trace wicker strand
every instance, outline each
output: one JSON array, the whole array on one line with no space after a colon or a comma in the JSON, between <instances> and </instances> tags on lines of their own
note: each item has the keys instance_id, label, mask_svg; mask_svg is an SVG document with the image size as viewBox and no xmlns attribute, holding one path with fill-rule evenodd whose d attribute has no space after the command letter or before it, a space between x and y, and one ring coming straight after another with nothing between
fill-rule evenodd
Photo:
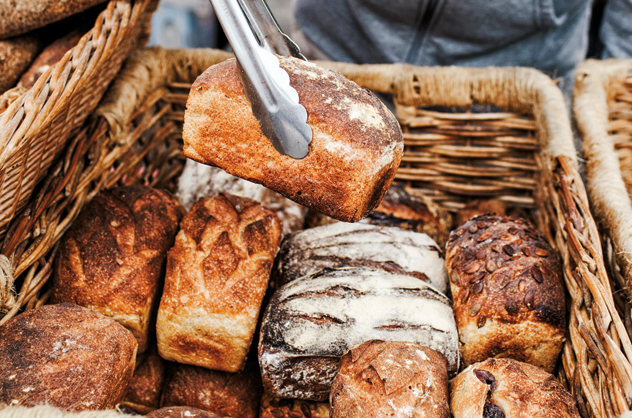
<instances>
[{"instance_id":1,"label":"wicker strand","mask_svg":"<svg viewBox=\"0 0 632 418\"><path fill-rule=\"evenodd\" d=\"M15 307L17 300L17 296L15 291L12 264L8 257L0 254L0 313L6 313Z\"/></svg>"}]
</instances>

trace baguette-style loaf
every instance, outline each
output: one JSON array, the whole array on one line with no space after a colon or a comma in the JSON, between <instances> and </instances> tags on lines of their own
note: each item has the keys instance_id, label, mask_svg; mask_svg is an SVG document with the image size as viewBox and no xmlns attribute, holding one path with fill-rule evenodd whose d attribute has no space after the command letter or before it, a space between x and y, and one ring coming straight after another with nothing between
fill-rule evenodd
<instances>
[{"instance_id":1,"label":"baguette-style loaf","mask_svg":"<svg viewBox=\"0 0 632 418\"><path fill-rule=\"evenodd\" d=\"M203 199L194 205L183 220L175 245L169 252L165 285L158 313L157 326L158 349L162 357L169 360L230 372L240 371L244 366L254 333L263 298L267 289L273 262L282 237L280 224L275 214L255 201L222 193L214 198Z\"/></svg>"},{"instance_id":2,"label":"baguette-style loaf","mask_svg":"<svg viewBox=\"0 0 632 418\"><path fill-rule=\"evenodd\" d=\"M561 267L556 255L542 234L527 220L485 215L473 218L451 234L447 247L446 261L454 303L454 310L458 326L464 364L468 365L493 357L507 357L533 364L552 373L562 347L566 330L565 312L565 300Z\"/></svg>"},{"instance_id":3,"label":"baguette-style loaf","mask_svg":"<svg viewBox=\"0 0 632 418\"><path fill-rule=\"evenodd\" d=\"M265 391L274 397L323 401L327 399L340 359L349 348L371 339L416 342L441 352L448 359L448 367L451 372L457 372L459 363L458 336L449 300L435 288L414 277L365 268L327 270L290 282L277 290L266 309L262 323L259 347L259 361Z\"/></svg>"},{"instance_id":4,"label":"baguette-style loaf","mask_svg":"<svg viewBox=\"0 0 632 418\"><path fill-rule=\"evenodd\" d=\"M201 164L193 160L188 159L178 182L178 190L176 195L187 210L196 202L202 198L216 196L222 192L259 201L265 207L275 212L282 224L284 235L303 229L307 208L300 205L265 187L231 175L216 167Z\"/></svg>"},{"instance_id":5,"label":"baguette-style loaf","mask_svg":"<svg viewBox=\"0 0 632 418\"><path fill-rule=\"evenodd\" d=\"M339 371L334 380L330 396L330 400L332 411L331 418L399 417L404 418L450 418L448 378L445 357L436 351L419 344L394 341L369 340L349 350L342 358Z\"/></svg>"},{"instance_id":6,"label":"baguette-style loaf","mask_svg":"<svg viewBox=\"0 0 632 418\"><path fill-rule=\"evenodd\" d=\"M134 369L137 343L132 334L113 320L91 310L72 304L44 305L26 312L10 320L0 327L0 404L32 406L45 404L72 411L110 409L122 400Z\"/></svg>"},{"instance_id":7,"label":"baguette-style loaf","mask_svg":"<svg viewBox=\"0 0 632 418\"><path fill-rule=\"evenodd\" d=\"M307 122L314 133L308 155L302 159L295 159L277 152L268 138L264 136L243 91L234 59L209 67L194 83L188 98L183 133L185 155L201 163L215 165L234 175L256 183L260 183L294 201L345 222L357 221L368 215L379 203L391 184L400 162L403 151L402 133L396 118L375 95L334 72L292 57L279 57L280 65L289 75L291 86L297 90L301 103L308 112Z\"/></svg>"},{"instance_id":8,"label":"baguette-style loaf","mask_svg":"<svg viewBox=\"0 0 632 418\"><path fill-rule=\"evenodd\" d=\"M62 240L54 271L52 299L54 303L69 302L89 308L112 318L130 330L138 340L140 352L144 352L148 345L150 330L153 326L155 310L159 301L163 273L168 250L173 244L184 209L171 195L166 192L142 186L128 186L101 192L84 209Z\"/></svg>"},{"instance_id":9,"label":"baguette-style loaf","mask_svg":"<svg viewBox=\"0 0 632 418\"><path fill-rule=\"evenodd\" d=\"M434 241L425 234L402 230L398 228L346 223L341 222L302 231L286 237L281 246L274 271L275 286L280 286L291 281L316 273L324 268L365 267L411 276L430 284L443 293L447 291L447 276L442 251Z\"/></svg>"},{"instance_id":10,"label":"baguette-style loaf","mask_svg":"<svg viewBox=\"0 0 632 418\"><path fill-rule=\"evenodd\" d=\"M554 376L535 366L510 359L501 358L488 360L469 366L451 381L450 407L454 418L580 418L574 399Z\"/></svg>"},{"instance_id":11,"label":"baguette-style loaf","mask_svg":"<svg viewBox=\"0 0 632 418\"><path fill-rule=\"evenodd\" d=\"M165 378L165 372L166 366L165 362L158 354L157 347L153 344L146 352L138 355L136 361L136 368L127 389L125 397L121 405L126 407L140 414L146 414L160 407L160 402L162 390Z\"/></svg>"},{"instance_id":12,"label":"baguette-style loaf","mask_svg":"<svg viewBox=\"0 0 632 418\"><path fill-rule=\"evenodd\" d=\"M261 402L259 418L330 418L330 407L329 402L317 402L292 399L282 399L273 397L265 392Z\"/></svg>"},{"instance_id":13,"label":"baguette-style loaf","mask_svg":"<svg viewBox=\"0 0 632 418\"><path fill-rule=\"evenodd\" d=\"M262 393L261 380L255 363L250 363L243 371L236 373L228 373L210 370L198 367L172 363L167 372L167 377L163 389L161 406L187 406L201 409L222 416L233 418L254 418L258 416L259 405Z\"/></svg>"}]
</instances>

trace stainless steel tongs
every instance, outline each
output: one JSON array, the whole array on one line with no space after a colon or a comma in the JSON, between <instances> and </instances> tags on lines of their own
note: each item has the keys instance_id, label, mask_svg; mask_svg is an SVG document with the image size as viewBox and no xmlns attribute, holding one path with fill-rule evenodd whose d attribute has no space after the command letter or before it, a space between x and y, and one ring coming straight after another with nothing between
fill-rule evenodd
<instances>
[{"instance_id":1,"label":"stainless steel tongs","mask_svg":"<svg viewBox=\"0 0 632 418\"><path fill-rule=\"evenodd\" d=\"M277 151L297 159L307 156L313 132L307 123L307 112L303 106L299 104L299 96L295 89L290 86L289 74L280 67L279 59L273 54L290 55L305 60L296 44L282 32L264 0L210 0L220 23L237 58L240 77L246 95L252 106L253 112L259 122L262 131L271 141Z\"/></svg>"}]
</instances>

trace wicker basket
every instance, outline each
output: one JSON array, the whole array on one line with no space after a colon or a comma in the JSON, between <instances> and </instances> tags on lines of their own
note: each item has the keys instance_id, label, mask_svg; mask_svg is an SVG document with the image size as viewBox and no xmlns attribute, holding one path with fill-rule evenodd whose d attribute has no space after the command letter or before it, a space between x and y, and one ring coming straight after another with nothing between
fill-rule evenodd
<instances>
[{"instance_id":1,"label":"wicker basket","mask_svg":"<svg viewBox=\"0 0 632 418\"><path fill-rule=\"evenodd\" d=\"M87 116L95 109L110 83L131 51L144 44L149 35L151 14L157 5L158 0L111 0L106 8L98 17L93 28L83 36L77 46L71 50L54 66L41 76L33 87L14 102L0 117L0 240L4 235L9 222L27 203L38 181L42 179L56 158L65 148L69 139L77 134Z\"/></svg>"},{"instance_id":2,"label":"wicker basket","mask_svg":"<svg viewBox=\"0 0 632 418\"><path fill-rule=\"evenodd\" d=\"M565 281L569 292L569 331L558 370L561 381L572 391L584 416L613 417L628 409L632 394L630 357L632 346L615 304L604 264L598 232L588 208L587 197L578 170L570 126L561 93L549 78L532 69L507 69L421 68L404 65L356 65L333 63L319 63L339 71L363 87L394 96L405 139L405 155L397 176L450 210L457 210L473 199L494 197L533 218L563 259ZM119 76L93 121L71 143L64 160L57 166L21 217L14 219L3 245L6 267L5 290L14 279L17 295L4 292L5 299L14 299L0 324L17 313L20 308L28 309L46 303L48 295L44 282L49 278L58 240L80 210L98 191L114 185L139 183L172 188L184 162L180 144L183 113L190 84L206 67L227 58L229 54L207 50L170 51L153 48L135 53Z\"/></svg>"}]
</instances>

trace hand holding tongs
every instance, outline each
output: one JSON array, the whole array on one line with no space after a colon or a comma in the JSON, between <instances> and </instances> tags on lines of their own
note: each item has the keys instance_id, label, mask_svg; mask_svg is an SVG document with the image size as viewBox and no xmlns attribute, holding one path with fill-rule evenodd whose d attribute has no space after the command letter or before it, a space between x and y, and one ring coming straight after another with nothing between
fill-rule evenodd
<instances>
[{"instance_id":1,"label":"hand holding tongs","mask_svg":"<svg viewBox=\"0 0 632 418\"><path fill-rule=\"evenodd\" d=\"M288 73L280 67L279 60L274 54L289 55L305 60L296 44L281 31L264 0L210 0L220 23L237 58L240 77L246 95L252 106L253 113L257 117L262 131L272 142L276 150L297 159L307 156L313 132L307 122L307 112L303 106L299 104L299 96L295 89L290 86Z\"/></svg>"}]
</instances>

